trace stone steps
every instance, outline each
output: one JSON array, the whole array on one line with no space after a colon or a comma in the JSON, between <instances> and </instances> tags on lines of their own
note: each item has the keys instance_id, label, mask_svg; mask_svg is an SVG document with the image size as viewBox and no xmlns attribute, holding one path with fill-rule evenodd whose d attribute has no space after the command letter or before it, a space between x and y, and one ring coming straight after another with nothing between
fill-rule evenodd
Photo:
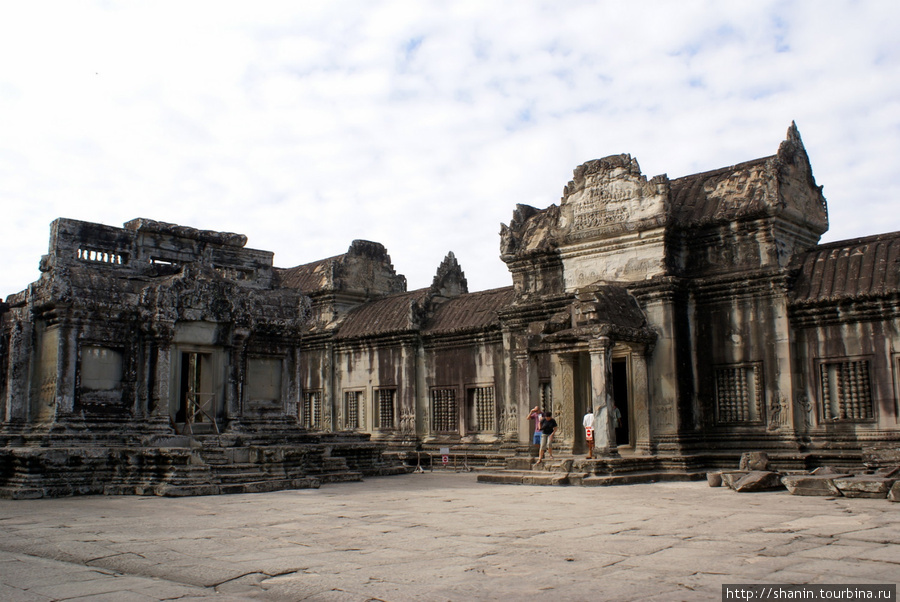
<instances>
[{"instance_id":1,"label":"stone steps","mask_svg":"<svg viewBox=\"0 0 900 602\"><path fill-rule=\"evenodd\" d=\"M270 440L267 436L252 439L242 435L229 434L189 437L171 434L151 438L160 445L118 446L115 438L95 439L90 446L56 447L8 447L0 450L0 498L32 498L77 495L118 494L185 496L315 487L324 482L360 481L365 476L402 474L409 471L397 457L383 457L383 446L358 435L343 437L338 433L319 436L304 433L296 438L306 442L274 445L254 445L253 441Z\"/></svg>"},{"instance_id":2,"label":"stone steps","mask_svg":"<svg viewBox=\"0 0 900 602\"><path fill-rule=\"evenodd\" d=\"M561 486L567 485L578 486L604 486L671 481L693 481L704 480L706 477L704 472L675 473L671 472L635 472L611 475L595 475L580 472L534 471L520 471L509 470L500 472L488 472L477 474L476 481L484 483Z\"/></svg>"},{"instance_id":3,"label":"stone steps","mask_svg":"<svg viewBox=\"0 0 900 602\"><path fill-rule=\"evenodd\" d=\"M689 481L706 479L706 470L685 467L677 462L674 467L664 458L649 456L625 457L609 457L589 459L582 457L559 457L554 458L546 458L538 465L532 457L519 456L508 458L503 469L486 471L477 475L477 482L505 484L599 486L668 481Z\"/></svg>"}]
</instances>

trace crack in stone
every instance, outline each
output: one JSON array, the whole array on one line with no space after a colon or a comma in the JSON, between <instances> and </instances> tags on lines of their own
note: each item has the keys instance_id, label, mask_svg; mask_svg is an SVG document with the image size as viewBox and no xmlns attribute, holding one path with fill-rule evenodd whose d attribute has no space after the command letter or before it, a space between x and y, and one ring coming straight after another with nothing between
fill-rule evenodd
<instances>
[{"instance_id":1,"label":"crack in stone","mask_svg":"<svg viewBox=\"0 0 900 602\"><path fill-rule=\"evenodd\" d=\"M248 572L225 580L218 583L213 584L209 586L217 590L221 586L244 578L249 576L256 575L264 575L269 576L265 573L260 571L248 571Z\"/></svg>"},{"instance_id":2,"label":"crack in stone","mask_svg":"<svg viewBox=\"0 0 900 602\"><path fill-rule=\"evenodd\" d=\"M83 563L87 566L91 566L91 562L92 563L104 560L121 556L134 556L139 558L146 559L145 557L140 554L131 552L120 552L90 559Z\"/></svg>"}]
</instances>

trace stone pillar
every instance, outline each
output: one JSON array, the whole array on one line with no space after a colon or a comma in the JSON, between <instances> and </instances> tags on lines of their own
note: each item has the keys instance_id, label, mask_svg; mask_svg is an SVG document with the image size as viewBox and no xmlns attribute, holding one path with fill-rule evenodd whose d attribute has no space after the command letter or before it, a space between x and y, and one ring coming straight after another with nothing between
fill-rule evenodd
<instances>
[{"instance_id":1,"label":"stone pillar","mask_svg":"<svg viewBox=\"0 0 900 602\"><path fill-rule=\"evenodd\" d=\"M533 405L532 401L531 386L532 374L530 358L527 349L520 348L515 351L513 355L515 366L515 390L514 403L516 408L515 412L518 416L520 421L520 432L529 432L529 427L528 416Z\"/></svg>"},{"instance_id":2,"label":"stone pillar","mask_svg":"<svg viewBox=\"0 0 900 602\"><path fill-rule=\"evenodd\" d=\"M595 420L594 425L595 451L596 455L618 455L615 439L615 426L613 418L614 401L610 391L610 350L611 342L609 337L602 336L590 341L591 389Z\"/></svg>"},{"instance_id":3,"label":"stone pillar","mask_svg":"<svg viewBox=\"0 0 900 602\"><path fill-rule=\"evenodd\" d=\"M78 349L76 329L67 322L63 322L59 327L57 364L56 419L62 416L71 415L74 410L74 404Z\"/></svg>"},{"instance_id":4,"label":"stone pillar","mask_svg":"<svg viewBox=\"0 0 900 602\"><path fill-rule=\"evenodd\" d=\"M575 406L574 373L578 355L570 354L554 354L554 364L555 368L551 384L554 400L554 414L559 424L559 441L570 445L575 449L579 440L578 432L582 432L581 438L583 443L583 433L581 429L581 416L576 415Z\"/></svg>"},{"instance_id":5,"label":"stone pillar","mask_svg":"<svg viewBox=\"0 0 900 602\"><path fill-rule=\"evenodd\" d=\"M155 374L150 377L155 380L155 384L152 388L154 392L153 416L166 416L170 415L173 409L170 389L171 377L172 345L168 342L157 340L156 349L156 353L157 357ZM175 400L175 408L177 408L177 400Z\"/></svg>"},{"instance_id":6,"label":"stone pillar","mask_svg":"<svg viewBox=\"0 0 900 602\"><path fill-rule=\"evenodd\" d=\"M175 392L171 391L173 375L172 364L173 341L174 337L174 322L158 322L152 326L149 337L150 341L147 347L151 353L155 353L155 371L147 376L151 397L150 404L153 408L150 415L156 417L173 417L179 401L173 397L177 395L177 383Z\"/></svg>"},{"instance_id":7,"label":"stone pillar","mask_svg":"<svg viewBox=\"0 0 900 602\"><path fill-rule=\"evenodd\" d=\"M239 419L242 415L243 390L246 383L246 374L245 370L246 362L246 343L250 333L248 329L240 328L234 328L231 348L227 358L229 364L227 368L232 378L226 380L226 385L223 392L224 396L225 421Z\"/></svg>"},{"instance_id":8,"label":"stone pillar","mask_svg":"<svg viewBox=\"0 0 900 602\"><path fill-rule=\"evenodd\" d=\"M327 344L324 353L324 358L323 362L324 366L323 384L322 417L322 426L324 431L332 431L336 430L335 410L336 406L335 393L334 349L333 345Z\"/></svg>"},{"instance_id":9,"label":"stone pillar","mask_svg":"<svg viewBox=\"0 0 900 602\"><path fill-rule=\"evenodd\" d=\"M414 440L417 434L416 429L416 402L419 389L417 377L418 373L417 366L417 348L409 344L404 344L401 349L401 373L398 385L397 400L399 416L399 425L401 434L405 440Z\"/></svg>"},{"instance_id":10,"label":"stone pillar","mask_svg":"<svg viewBox=\"0 0 900 602\"><path fill-rule=\"evenodd\" d=\"M35 360L36 364L32 371L31 406L30 421L37 423L49 423L55 420L57 412L59 367L60 331L57 326L36 326L37 342Z\"/></svg>"},{"instance_id":11,"label":"stone pillar","mask_svg":"<svg viewBox=\"0 0 900 602\"><path fill-rule=\"evenodd\" d=\"M23 321L16 321L10 330L8 367L6 376L7 398L1 401L6 405L6 420L10 422L26 422L31 419L29 410L31 397L30 385L34 347L32 343L34 333L34 329L31 323Z\"/></svg>"},{"instance_id":12,"label":"stone pillar","mask_svg":"<svg viewBox=\"0 0 900 602\"><path fill-rule=\"evenodd\" d=\"M514 339L509 330L503 329L502 355L503 395L504 405L502 415L504 419L504 437L506 442L512 445L521 443L526 441L523 434L527 435L529 444L531 434L527 432L527 427L523 430L520 424L523 415L518 410L516 394L515 363L512 348ZM527 411L523 420L527 423Z\"/></svg>"},{"instance_id":13,"label":"stone pillar","mask_svg":"<svg viewBox=\"0 0 900 602\"><path fill-rule=\"evenodd\" d=\"M288 416L299 425L301 421L299 413L301 405L302 387L301 364L301 351L299 346L293 346L289 348L287 356L286 365L287 375L282 377L282 382L286 384L286 389L284 395L284 411L286 416Z\"/></svg>"},{"instance_id":14,"label":"stone pillar","mask_svg":"<svg viewBox=\"0 0 900 602\"><path fill-rule=\"evenodd\" d=\"M651 427L648 371L648 349L641 345L631 356L632 375L631 380L633 407L633 428L635 440L635 450L644 453L650 453L652 447L651 440Z\"/></svg>"}]
</instances>

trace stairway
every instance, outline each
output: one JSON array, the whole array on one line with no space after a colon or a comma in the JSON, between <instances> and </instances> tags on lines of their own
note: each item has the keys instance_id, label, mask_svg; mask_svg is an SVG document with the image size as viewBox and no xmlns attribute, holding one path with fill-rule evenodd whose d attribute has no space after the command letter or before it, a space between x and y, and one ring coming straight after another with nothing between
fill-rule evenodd
<instances>
[{"instance_id":1,"label":"stairway","mask_svg":"<svg viewBox=\"0 0 900 602\"><path fill-rule=\"evenodd\" d=\"M508 458L503 468L499 470L492 469L477 475L477 481L483 483L559 486L569 485L580 486L600 486L667 481L705 480L705 470L689 468L676 468L666 467L665 458L654 456L640 456L587 459L583 457L564 456L558 455L554 458L546 458L538 465L535 458L520 456Z\"/></svg>"}]
</instances>

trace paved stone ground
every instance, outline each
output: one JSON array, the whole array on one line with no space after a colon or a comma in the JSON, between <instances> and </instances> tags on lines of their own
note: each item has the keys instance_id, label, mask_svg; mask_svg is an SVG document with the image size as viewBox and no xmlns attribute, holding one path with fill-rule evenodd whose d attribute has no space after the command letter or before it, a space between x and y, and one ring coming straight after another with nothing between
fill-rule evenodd
<instances>
[{"instance_id":1,"label":"paved stone ground","mask_svg":"<svg viewBox=\"0 0 900 602\"><path fill-rule=\"evenodd\" d=\"M719 600L722 583L896 583L900 577L900 504L885 500L799 497L780 492L742 494L696 482L582 488L476 484L474 473L434 473L368 479L364 482L327 485L320 489L191 498L91 497L20 501L0 500L0 599L7 601L85 600L208 600L423 601L551 598L557 600Z\"/></svg>"}]
</instances>

